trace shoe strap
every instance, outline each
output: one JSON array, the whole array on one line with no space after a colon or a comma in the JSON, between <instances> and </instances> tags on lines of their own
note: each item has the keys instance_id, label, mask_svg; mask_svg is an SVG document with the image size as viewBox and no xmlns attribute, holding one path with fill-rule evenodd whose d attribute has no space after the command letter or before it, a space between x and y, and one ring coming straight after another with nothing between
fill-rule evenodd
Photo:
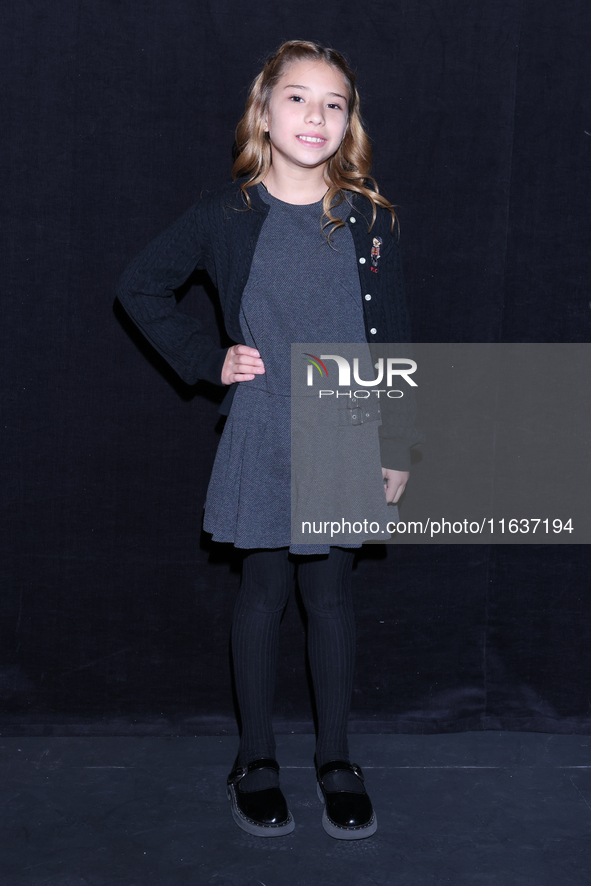
<instances>
[{"instance_id":1,"label":"shoe strap","mask_svg":"<svg viewBox=\"0 0 591 886\"><path fill-rule=\"evenodd\" d=\"M359 778L363 783L364 777L361 768L355 764L353 764L348 761L342 761L338 760L328 762L322 765L317 771L318 780L321 781L323 777L332 772L341 771L346 771L351 772Z\"/></svg>"},{"instance_id":2,"label":"shoe strap","mask_svg":"<svg viewBox=\"0 0 591 886\"><path fill-rule=\"evenodd\" d=\"M272 769L278 774L280 770L279 764L273 758L260 758L249 763L243 767L236 767L230 774L228 778L228 784L236 784L249 773L255 771L262 769Z\"/></svg>"}]
</instances>

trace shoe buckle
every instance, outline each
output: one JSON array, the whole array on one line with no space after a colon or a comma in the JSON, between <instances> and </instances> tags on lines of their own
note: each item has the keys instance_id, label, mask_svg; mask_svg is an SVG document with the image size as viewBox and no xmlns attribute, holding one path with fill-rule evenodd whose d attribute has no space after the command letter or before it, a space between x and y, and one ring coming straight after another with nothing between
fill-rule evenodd
<instances>
[{"instance_id":1,"label":"shoe buckle","mask_svg":"<svg viewBox=\"0 0 591 886\"><path fill-rule=\"evenodd\" d=\"M231 775L229 779L229 784L235 785L239 783L245 776L248 772L248 767L237 767Z\"/></svg>"},{"instance_id":2,"label":"shoe buckle","mask_svg":"<svg viewBox=\"0 0 591 886\"><path fill-rule=\"evenodd\" d=\"M360 767L355 764L351 764L351 767L355 775L360 778L362 782L364 782L364 778L363 773Z\"/></svg>"}]
</instances>

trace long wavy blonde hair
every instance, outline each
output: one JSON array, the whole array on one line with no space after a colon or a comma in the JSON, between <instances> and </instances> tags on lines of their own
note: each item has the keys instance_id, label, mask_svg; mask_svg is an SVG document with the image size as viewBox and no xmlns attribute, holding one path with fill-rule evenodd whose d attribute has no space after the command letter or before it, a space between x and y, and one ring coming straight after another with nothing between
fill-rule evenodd
<instances>
[{"instance_id":1,"label":"long wavy blonde hair","mask_svg":"<svg viewBox=\"0 0 591 886\"><path fill-rule=\"evenodd\" d=\"M370 143L361 118L359 96L355 84L356 78L342 55L337 51L309 41L293 40L283 43L267 61L251 86L244 113L236 129L236 157L232 171L232 179L246 179L240 184L248 209L252 204L247 190L264 179L271 165L271 146L268 132L264 128L264 121L273 89L289 65L302 60L321 61L337 69L344 77L349 91L347 127L342 142L335 154L328 160L325 171L328 188L323 200L323 228L329 226L331 232L345 223L331 214L331 209L341 204L345 196L342 192L351 191L364 195L372 205L371 229L375 221L378 205L385 208L392 214L392 229L397 220L393 205L379 193L377 183L370 175L372 156Z\"/></svg>"}]
</instances>

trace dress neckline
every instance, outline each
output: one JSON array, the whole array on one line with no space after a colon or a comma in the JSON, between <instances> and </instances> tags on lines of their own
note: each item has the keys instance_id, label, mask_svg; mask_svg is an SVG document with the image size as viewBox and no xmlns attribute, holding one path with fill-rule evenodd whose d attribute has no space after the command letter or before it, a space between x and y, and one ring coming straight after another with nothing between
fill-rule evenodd
<instances>
[{"instance_id":1,"label":"dress neckline","mask_svg":"<svg viewBox=\"0 0 591 886\"><path fill-rule=\"evenodd\" d=\"M316 208L322 206L325 194L320 200L307 204L297 204L284 201L272 195L262 181L257 184L257 188L262 199L271 205L275 204L279 204L280 206L289 207L295 210L305 210L313 207Z\"/></svg>"}]
</instances>

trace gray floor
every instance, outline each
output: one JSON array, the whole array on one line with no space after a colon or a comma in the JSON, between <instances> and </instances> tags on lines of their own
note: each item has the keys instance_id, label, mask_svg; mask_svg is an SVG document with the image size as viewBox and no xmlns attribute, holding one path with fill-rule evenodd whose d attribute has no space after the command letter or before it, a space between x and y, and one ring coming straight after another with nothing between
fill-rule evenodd
<instances>
[{"instance_id":1,"label":"gray floor","mask_svg":"<svg viewBox=\"0 0 591 886\"><path fill-rule=\"evenodd\" d=\"M225 794L225 779L236 749L236 738L0 738L2 816L0 826L1 886L185 886L379 886L383 884L464 884L492 886L588 886L591 882L591 737L489 732L426 736L351 736L352 759L363 766L380 825L375 837L349 844L331 839L320 827L321 807L315 793L312 735L278 736L278 755L282 768L282 785L297 824L294 833L286 837L265 840L245 834L233 824Z\"/></svg>"}]
</instances>

